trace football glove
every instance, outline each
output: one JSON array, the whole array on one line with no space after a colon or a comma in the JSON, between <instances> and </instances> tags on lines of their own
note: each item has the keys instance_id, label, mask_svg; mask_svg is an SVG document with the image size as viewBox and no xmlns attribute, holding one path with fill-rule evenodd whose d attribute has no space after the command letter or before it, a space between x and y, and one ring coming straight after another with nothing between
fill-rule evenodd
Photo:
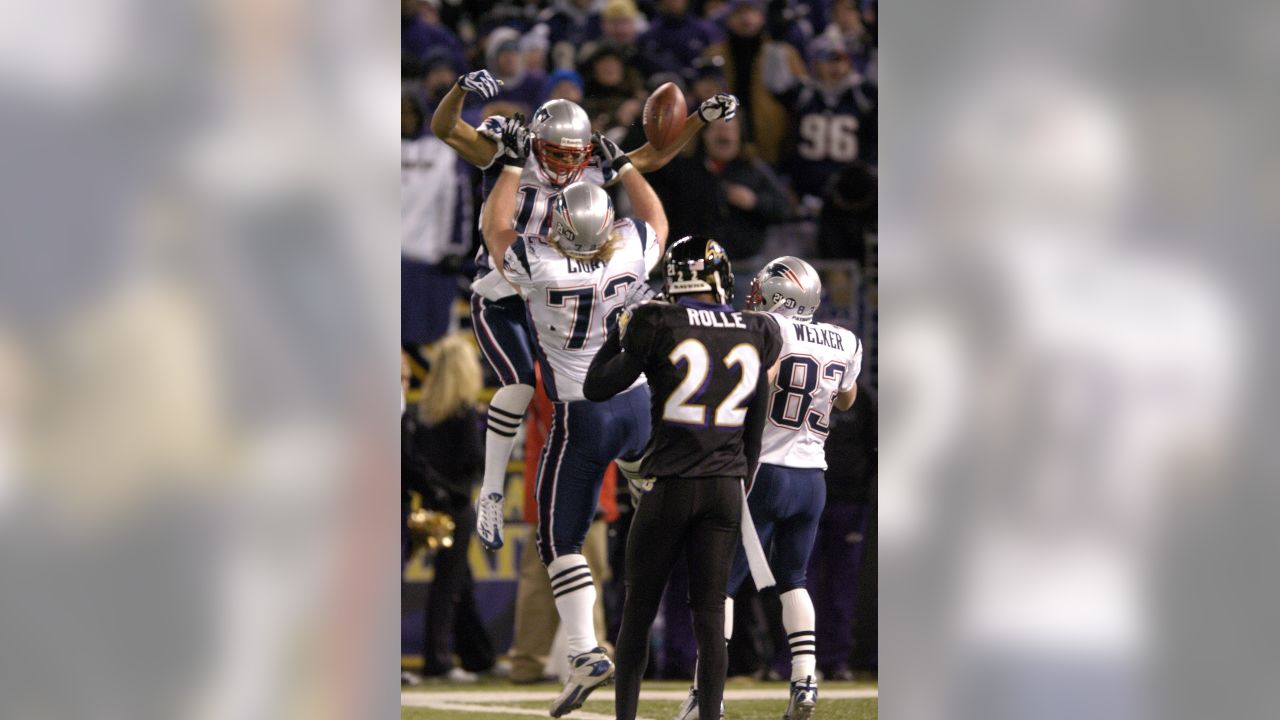
<instances>
[{"instance_id":1,"label":"football glove","mask_svg":"<svg viewBox=\"0 0 1280 720\"><path fill-rule=\"evenodd\" d=\"M503 165L523 169L527 162L530 144L529 130L524 124L525 119L522 113L517 113L504 121L500 133L500 142L502 149L501 161Z\"/></svg>"},{"instance_id":2,"label":"football glove","mask_svg":"<svg viewBox=\"0 0 1280 720\"><path fill-rule=\"evenodd\" d=\"M619 341L623 339L634 309L641 304L654 297L655 293L648 283L642 281L631 284L623 301L623 310L618 319Z\"/></svg>"},{"instance_id":3,"label":"football glove","mask_svg":"<svg viewBox=\"0 0 1280 720\"><path fill-rule=\"evenodd\" d=\"M709 123L716 119L722 118L727 122L732 120L735 115L739 102L734 95L727 93L719 93L706 100L699 106L697 113L704 122Z\"/></svg>"},{"instance_id":4,"label":"football glove","mask_svg":"<svg viewBox=\"0 0 1280 720\"><path fill-rule=\"evenodd\" d=\"M615 174L621 175L624 169L631 164L631 159L615 142L599 132L595 132L592 137L593 141L593 154L597 156L602 164L610 167Z\"/></svg>"},{"instance_id":5,"label":"football glove","mask_svg":"<svg viewBox=\"0 0 1280 720\"><path fill-rule=\"evenodd\" d=\"M499 86L503 85L503 81L495 79L487 70L478 70L466 74L459 77L457 83L465 92L474 92L484 99L490 99L497 95Z\"/></svg>"}]
</instances>

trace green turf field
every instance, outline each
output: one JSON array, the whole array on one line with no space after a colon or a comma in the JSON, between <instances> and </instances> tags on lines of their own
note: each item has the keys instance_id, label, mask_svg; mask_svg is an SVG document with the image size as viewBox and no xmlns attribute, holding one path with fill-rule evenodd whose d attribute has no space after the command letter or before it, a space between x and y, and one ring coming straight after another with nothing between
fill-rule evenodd
<instances>
[{"instance_id":1,"label":"green turf field","mask_svg":"<svg viewBox=\"0 0 1280 720\"><path fill-rule=\"evenodd\" d=\"M485 681L476 685L432 684L404 690L402 714L403 720L493 720L528 717L547 717L547 705L560 687L554 684L514 685L500 681ZM778 720L786 708L787 687L785 683L771 683L734 679L727 685L726 720ZM820 684L820 699L815 717L824 720L874 720L877 716L877 698L864 696L875 694L875 684L866 682L831 682ZM650 720L670 720L674 715L688 686L686 682L653 682L644 683L642 692L663 694L662 699L641 699L638 717ZM600 689L582 708L564 717L569 719L596 720L613 717L612 687ZM432 708L406 706L426 701L439 706ZM732 697L735 692L757 696L749 699ZM861 697L834 697L843 694L855 694ZM767 699L757 699L760 694L772 695ZM546 696L532 700L529 695Z\"/></svg>"}]
</instances>

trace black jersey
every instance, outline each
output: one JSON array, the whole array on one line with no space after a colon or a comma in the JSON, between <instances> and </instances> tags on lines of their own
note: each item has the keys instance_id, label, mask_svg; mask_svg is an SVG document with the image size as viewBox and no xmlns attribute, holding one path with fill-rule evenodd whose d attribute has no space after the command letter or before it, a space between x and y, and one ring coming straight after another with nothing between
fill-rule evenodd
<instances>
[{"instance_id":1,"label":"black jersey","mask_svg":"<svg viewBox=\"0 0 1280 720\"><path fill-rule=\"evenodd\" d=\"M748 468L743 446L748 405L755 395L759 378L776 361L782 344L777 324L765 314L734 311L732 307L682 299L676 303L650 302L635 308L621 344L624 353L640 360L651 391L652 433L640 471L650 477L745 477Z\"/></svg>"}]
</instances>

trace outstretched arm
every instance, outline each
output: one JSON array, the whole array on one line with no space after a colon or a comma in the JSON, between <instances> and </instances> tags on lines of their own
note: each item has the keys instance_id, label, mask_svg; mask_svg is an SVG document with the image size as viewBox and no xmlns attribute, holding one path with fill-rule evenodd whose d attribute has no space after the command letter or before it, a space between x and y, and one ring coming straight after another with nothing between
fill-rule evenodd
<instances>
[{"instance_id":1,"label":"outstretched arm","mask_svg":"<svg viewBox=\"0 0 1280 720\"><path fill-rule=\"evenodd\" d=\"M634 217L647 223L655 229L659 256L664 252L669 226L662 202L648 182L640 173L634 171L634 161L606 136L596 132L593 136L594 152L616 173L627 192L632 206L632 213Z\"/></svg>"},{"instance_id":2,"label":"outstretched arm","mask_svg":"<svg viewBox=\"0 0 1280 720\"><path fill-rule=\"evenodd\" d=\"M609 334L605 342L592 361L583 384L583 394L589 401L600 402L609 399L631 386L643 371L643 363L636 355L622 352L619 328L614 328Z\"/></svg>"},{"instance_id":3,"label":"outstretched arm","mask_svg":"<svg viewBox=\"0 0 1280 720\"><path fill-rule=\"evenodd\" d=\"M629 153L634 167L642 173L652 172L662 168L677 154L708 124L717 119L722 119L726 122L731 121L736 113L738 102L736 97L727 93L721 93L704 101L695 112L689 115L677 140L666 148L659 150L648 143Z\"/></svg>"},{"instance_id":4,"label":"outstretched arm","mask_svg":"<svg viewBox=\"0 0 1280 720\"><path fill-rule=\"evenodd\" d=\"M460 154L466 161L478 167L486 167L492 160L496 147L493 141L479 134L476 130L461 119L461 112L467 92L476 92L486 100L497 94L497 87L501 82L492 78L486 70L480 70L462 76L444 97L431 119L432 133Z\"/></svg>"},{"instance_id":5,"label":"outstretched arm","mask_svg":"<svg viewBox=\"0 0 1280 720\"><path fill-rule=\"evenodd\" d=\"M503 272L502 259L518 235L512 223L516 212L516 198L527 156L528 145L522 117L518 112L515 117L505 121L502 131L502 144L503 154L499 157L502 167L500 175L485 203L481 221L481 230L486 247L499 271Z\"/></svg>"}]
</instances>

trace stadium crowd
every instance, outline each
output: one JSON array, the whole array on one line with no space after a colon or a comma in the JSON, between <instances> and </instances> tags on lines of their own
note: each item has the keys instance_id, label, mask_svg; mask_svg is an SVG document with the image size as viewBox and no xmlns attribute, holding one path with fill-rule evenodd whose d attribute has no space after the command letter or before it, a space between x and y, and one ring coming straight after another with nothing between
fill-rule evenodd
<instances>
[{"instance_id":1,"label":"stadium crowd","mask_svg":"<svg viewBox=\"0 0 1280 720\"><path fill-rule=\"evenodd\" d=\"M456 302L468 294L482 196L480 172L432 134L429 125L436 107L461 74L483 67L503 83L497 96L483 104L473 98L463 108L463 119L474 126L489 115L529 114L547 99L564 98L582 105L596 129L629 151L645 143L640 117L646 97L663 82L680 86L691 108L720 92L732 92L741 102L736 122L712 124L674 160L648 177L668 211L671 238L700 233L720 240L747 281L766 258L785 255L838 262L873 271L876 227L876 1L872 0L609 0L499 1L402 0L402 342L412 373L411 401L445 356L451 373L484 373L477 357L450 342L461 334ZM450 598L431 597L425 629L423 674L461 679L499 668L517 681L541 680L555 628L545 573L520 573L513 642L504 663L479 624L473 585L467 566L471 519L463 494L476 483L483 456L474 436L482 394L454 398L451 410L414 403L406 410L403 459L406 515L410 497L457 514L460 544L433 552L436 586L448 588ZM848 677L852 670L875 668L874 570L875 414L874 373L852 410L834 415L828 447L828 502L808 575L818 612L820 668L828 677ZM605 483L600 514L583 550L590 563L609 566L593 573L600 584L600 637L616 638L622 600L621 550L632 510L625 483ZM776 598L747 586L735 606L740 630L732 639L730 672L785 677L788 652ZM670 582L652 672L665 677L690 677L695 659L688 613L681 600L690 580L678 571ZM523 432L528 455L537 450L539 414L533 410ZM625 193L614 193L620 216L628 212ZM519 566L537 566L537 557L525 551Z\"/></svg>"}]
</instances>

